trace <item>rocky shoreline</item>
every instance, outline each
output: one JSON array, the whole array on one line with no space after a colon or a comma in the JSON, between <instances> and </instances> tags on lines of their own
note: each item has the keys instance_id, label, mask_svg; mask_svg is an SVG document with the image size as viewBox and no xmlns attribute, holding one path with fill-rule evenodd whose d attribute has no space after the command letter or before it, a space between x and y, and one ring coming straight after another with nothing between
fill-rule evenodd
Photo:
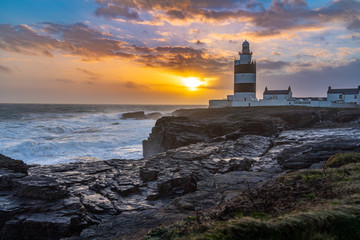
<instances>
[{"instance_id":1,"label":"rocky shoreline","mask_svg":"<svg viewBox=\"0 0 360 240\"><path fill-rule=\"evenodd\" d=\"M143 142L144 152L144 159L138 160L117 159L92 162L81 162L41 166L37 165L29 166L20 161L0 155L0 239L141 239L151 229L160 225L173 223L191 214L215 206L238 195L245 189L254 188L291 170L310 168L321 168L323 163L333 154L349 151L360 152L360 111L356 109L338 109L270 107L266 108L251 108L199 109L175 111L172 117L163 117L158 120L148 139Z\"/></svg>"}]
</instances>

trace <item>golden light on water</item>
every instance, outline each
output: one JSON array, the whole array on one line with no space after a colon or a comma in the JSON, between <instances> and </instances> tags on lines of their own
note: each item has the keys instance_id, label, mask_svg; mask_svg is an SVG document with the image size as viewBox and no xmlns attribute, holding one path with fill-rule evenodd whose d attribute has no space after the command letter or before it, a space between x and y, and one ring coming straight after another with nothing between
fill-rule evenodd
<instances>
[{"instance_id":1,"label":"golden light on water","mask_svg":"<svg viewBox=\"0 0 360 240\"><path fill-rule=\"evenodd\" d=\"M205 83L202 81L197 77L188 77L186 78L181 78L184 85L189 88L189 89L193 91L196 90L197 90L197 88L203 84Z\"/></svg>"}]
</instances>

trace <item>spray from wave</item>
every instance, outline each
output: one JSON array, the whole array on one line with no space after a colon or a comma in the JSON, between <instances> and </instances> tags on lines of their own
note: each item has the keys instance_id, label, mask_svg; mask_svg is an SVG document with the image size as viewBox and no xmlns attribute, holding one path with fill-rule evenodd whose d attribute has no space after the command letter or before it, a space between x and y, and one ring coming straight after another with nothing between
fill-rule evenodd
<instances>
[{"instance_id":1,"label":"spray from wave","mask_svg":"<svg viewBox=\"0 0 360 240\"><path fill-rule=\"evenodd\" d=\"M22 160L29 164L52 164L76 161L92 161L98 159L110 159L114 158L123 159L137 159L142 158L142 140L148 136L155 123L155 120L120 120L123 112L136 111L142 110L146 112L152 112L157 111L167 114L177 109L190 106L148 106L104 105L42 105L0 104L0 153L13 158Z\"/></svg>"}]
</instances>

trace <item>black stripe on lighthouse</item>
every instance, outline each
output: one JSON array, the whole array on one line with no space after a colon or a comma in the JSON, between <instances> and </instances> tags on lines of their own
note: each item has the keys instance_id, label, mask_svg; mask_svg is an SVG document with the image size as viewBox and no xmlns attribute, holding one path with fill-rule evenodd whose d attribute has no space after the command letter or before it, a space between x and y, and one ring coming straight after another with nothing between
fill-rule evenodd
<instances>
[{"instance_id":1,"label":"black stripe on lighthouse","mask_svg":"<svg viewBox=\"0 0 360 240\"><path fill-rule=\"evenodd\" d=\"M256 83L235 83L234 86L234 91L235 93L248 92L254 92L255 94L256 90Z\"/></svg>"},{"instance_id":2,"label":"black stripe on lighthouse","mask_svg":"<svg viewBox=\"0 0 360 240\"><path fill-rule=\"evenodd\" d=\"M234 72L235 74L240 73L256 73L256 64L238 64L240 65L235 65Z\"/></svg>"}]
</instances>

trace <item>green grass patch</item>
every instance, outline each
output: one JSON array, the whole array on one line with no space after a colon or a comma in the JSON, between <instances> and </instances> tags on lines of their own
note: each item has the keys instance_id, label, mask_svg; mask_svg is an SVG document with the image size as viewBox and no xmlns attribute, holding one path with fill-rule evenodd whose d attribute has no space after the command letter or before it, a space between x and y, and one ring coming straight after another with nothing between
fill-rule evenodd
<instances>
[{"instance_id":1,"label":"green grass patch","mask_svg":"<svg viewBox=\"0 0 360 240\"><path fill-rule=\"evenodd\" d=\"M342 166L346 164L353 163L359 163L360 161L360 153L356 152L345 152L347 153L342 153L336 154L330 157L327 162L325 166L326 167L333 168Z\"/></svg>"}]
</instances>

